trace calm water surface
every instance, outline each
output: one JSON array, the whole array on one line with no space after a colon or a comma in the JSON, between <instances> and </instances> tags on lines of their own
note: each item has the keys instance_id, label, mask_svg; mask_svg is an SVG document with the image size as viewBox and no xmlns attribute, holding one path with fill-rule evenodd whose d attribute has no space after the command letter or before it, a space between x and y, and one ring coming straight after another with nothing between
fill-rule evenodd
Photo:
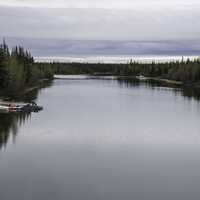
<instances>
[{"instance_id":1,"label":"calm water surface","mask_svg":"<svg viewBox=\"0 0 200 200\"><path fill-rule=\"evenodd\" d=\"M200 106L199 95L194 91L164 87L155 83L143 83L133 80L95 80L71 79L69 80L55 80L52 85L24 99L26 101L32 98L45 107L44 111L28 115L18 115L0 114L0 200L136 200L200 200Z\"/></svg>"}]
</instances>

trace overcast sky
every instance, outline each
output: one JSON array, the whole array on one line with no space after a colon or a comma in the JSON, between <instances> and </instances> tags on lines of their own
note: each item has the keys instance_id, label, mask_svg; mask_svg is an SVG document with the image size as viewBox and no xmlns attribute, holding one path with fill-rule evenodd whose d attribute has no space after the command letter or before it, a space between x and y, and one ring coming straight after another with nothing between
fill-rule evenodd
<instances>
[{"instance_id":1,"label":"overcast sky","mask_svg":"<svg viewBox=\"0 0 200 200\"><path fill-rule=\"evenodd\" d=\"M133 41L141 42L142 48L144 48L144 42L168 43L179 42L179 46L183 50L193 51L194 44L200 40L200 0L55 0L0 0L0 37L13 38L25 39L20 41L35 39L43 39L61 40L73 41L74 40L92 40ZM196 45L194 50L198 52L199 45ZM137 42L137 47L139 50L140 46Z\"/></svg>"},{"instance_id":2,"label":"overcast sky","mask_svg":"<svg viewBox=\"0 0 200 200\"><path fill-rule=\"evenodd\" d=\"M167 7L182 7L187 6L196 7L196 5L199 5L199 0L55 0L5 0L1 0L1 5L12 6L17 6L21 7L25 6L32 7L43 7L48 8L46 7L57 8L64 8L62 7L69 8L98 8L119 9L123 9L121 8L128 9L133 9L137 8L142 7L142 8L147 7L153 8L153 6L157 6L158 8Z\"/></svg>"}]
</instances>

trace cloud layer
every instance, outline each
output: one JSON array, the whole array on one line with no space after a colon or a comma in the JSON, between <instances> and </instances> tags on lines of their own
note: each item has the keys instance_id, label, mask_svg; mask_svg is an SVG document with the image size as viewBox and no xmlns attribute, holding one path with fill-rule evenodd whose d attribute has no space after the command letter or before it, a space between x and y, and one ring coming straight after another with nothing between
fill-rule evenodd
<instances>
[{"instance_id":1,"label":"cloud layer","mask_svg":"<svg viewBox=\"0 0 200 200\"><path fill-rule=\"evenodd\" d=\"M23 45L27 49L31 50L32 54L36 57L51 57L80 56L88 56L92 55L99 56L97 55L111 56L118 55L122 56L127 55L178 55L183 56L196 55L200 55L200 41L193 40L185 41L114 41L84 40L86 41L80 40L75 40L53 39L47 39L13 38L7 38L7 43L8 41L9 46L13 46L17 44Z\"/></svg>"},{"instance_id":2,"label":"cloud layer","mask_svg":"<svg viewBox=\"0 0 200 200\"><path fill-rule=\"evenodd\" d=\"M170 9L160 11L160 10L153 11L151 10L115 10L93 9L76 9L72 8L64 9L29 8L4 7L0 7L0 25L1 29L0 36L19 37L42 38L84 39L95 40L97 39L102 40L169 40L192 39L198 39L200 35L200 14L199 9L178 10Z\"/></svg>"},{"instance_id":3,"label":"cloud layer","mask_svg":"<svg viewBox=\"0 0 200 200\"><path fill-rule=\"evenodd\" d=\"M55 0L23 0L0 0L0 5L13 6L23 6L34 7L38 7L65 8L96 8L117 9L130 9L141 8L145 8L147 7L152 9L156 7L156 8L169 7L185 7L189 6L191 7L195 7L200 5L199 0L100 0L102 1L96 0Z\"/></svg>"},{"instance_id":4,"label":"cloud layer","mask_svg":"<svg viewBox=\"0 0 200 200\"><path fill-rule=\"evenodd\" d=\"M144 52L170 52L175 51L192 53L191 52L199 52L200 30L200 4L199 0L136 0L69 0L25 0L0 0L0 38L16 38L20 41L30 44L35 38L38 41L48 39L49 45L53 45L55 40L62 48L62 42L57 41L73 41L73 52L79 53L84 51L99 52L99 48L105 51L116 52L120 51L137 53ZM86 40L90 47L86 49L82 42L79 47L74 41L79 41ZM111 41L108 43L102 42L103 46L102 48L99 42L90 43L93 41ZM43 43L47 50L48 42ZM112 41L116 41L114 46ZM38 42L38 47L42 48ZM23 38L23 40L19 40L19 38Z\"/></svg>"}]
</instances>

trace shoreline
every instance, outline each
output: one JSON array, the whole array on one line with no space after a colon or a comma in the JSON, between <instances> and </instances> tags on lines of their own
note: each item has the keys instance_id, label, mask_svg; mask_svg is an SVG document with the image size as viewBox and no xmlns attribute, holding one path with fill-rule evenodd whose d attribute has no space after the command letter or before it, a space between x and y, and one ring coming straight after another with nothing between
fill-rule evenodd
<instances>
[{"instance_id":1,"label":"shoreline","mask_svg":"<svg viewBox=\"0 0 200 200\"><path fill-rule=\"evenodd\" d=\"M47 82L52 81L49 79L41 79L38 83L37 85L30 87L32 86L23 89L20 93L19 91L18 94L13 93L12 95L1 95L0 93L0 101L14 100L16 98L27 94L35 90L40 89L44 86L42 85L45 84Z\"/></svg>"},{"instance_id":2,"label":"shoreline","mask_svg":"<svg viewBox=\"0 0 200 200\"><path fill-rule=\"evenodd\" d=\"M77 80L94 79L100 79L98 78L107 79L133 79L135 78L141 80L139 81L152 80L163 82L170 84L182 86L186 85L188 84L185 84L181 81L177 81L163 78L155 77L136 76L119 76L114 74L108 75L100 75L82 74L67 75L61 74L56 74L58 75L54 75L54 79L63 80L67 79L63 76L68 76L67 80L74 80L79 79ZM76 77L78 76L84 76L82 77Z\"/></svg>"},{"instance_id":3,"label":"shoreline","mask_svg":"<svg viewBox=\"0 0 200 200\"><path fill-rule=\"evenodd\" d=\"M25 95L35 90L42 88L44 83L49 82L58 79L64 80L66 78L59 78L55 76L67 76L71 77L68 79L67 77L67 80L75 80L78 78L73 78L70 76L85 76L85 78L82 78L78 80L91 79L95 79L93 78L100 79L106 79L110 80L109 76L110 77L112 77L112 80L123 79L135 79L135 78L141 81L149 81L147 80L157 81L161 83L165 83L170 85L168 86L176 86L184 88L185 87L193 88L197 88L200 89L200 82L189 83L185 83L181 81L177 81L163 78L157 77L146 77L141 75L139 76L118 76L114 74L112 75L100 75L82 74L67 75L63 74L56 74L52 80L50 79L41 79L36 86L29 87L18 93L18 95L17 95L13 93L12 95L4 96L5 95L0 96L0 101L15 99L15 97L19 97L20 96Z\"/></svg>"},{"instance_id":4,"label":"shoreline","mask_svg":"<svg viewBox=\"0 0 200 200\"><path fill-rule=\"evenodd\" d=\"M40 89L41 88L41 84L43 84L48 81L52 81L48 79L41 79L38 84L37 86L29 87L25 89L22 93L22 94L26 94L33 91L37 89Z\"/></svg>"},{"instance_id":5,"label":"shoreline","mask_svg":"<svg viewBox=\"0 0 200 200\"><path fill-rule=\"evenodd\" d=\"M200 82L191 82L185 83L181 81L178 81L164 78L160 77L159 77L141 76L143 75L137 76L132 75L128 76L124 75L119 76L115 74L107 75L101 75L83 74L55 74L54 76L54 80L58 79L63 80L67 79L68 80L80 80L97 79L105 79L109 80L125 79L135 79L135 78L141 81L146 81L148 80L157 81L161 83L165 83L170 85L173 86L183 87L196 88L200 89ZM84 76L82 77L76 77L78 76ZM68 76L66 79L65 76ZM60 76L62 77L59 77Z\"/></svg>"},{"instance_id":6,"label":"shoreline","mask_svg":"<svg viewBox=\"0 0 200 200\"><path fill-rule=\"evenodd\" d=\"M170 84L182 86L186 85L181 81L178 81L167 79L156 77L144 77L148 80L153 80L163 82Z\"/></svg>"}]
</instances>

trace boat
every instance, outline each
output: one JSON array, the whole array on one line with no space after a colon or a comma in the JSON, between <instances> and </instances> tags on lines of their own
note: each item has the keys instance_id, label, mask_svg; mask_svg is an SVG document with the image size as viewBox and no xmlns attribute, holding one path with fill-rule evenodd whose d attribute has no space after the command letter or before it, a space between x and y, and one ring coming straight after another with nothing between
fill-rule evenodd
<instances>
[{"instance_id":1,"label":"boat","mask_svg":"<svg viewBox=\"0 0 200 200\"><path fill-rule=\"evenodd\" d=\"M0 105L0 111L3 112L8 112L9 110L10 109L6 106Z\"/></svg>"},{"instance_id":2,"label":"boat","mask_svg":"<svg viewBox=\"0 0 200 200\"><path fill-rule=\"evenodd\" d=\"M38 106L36 103L32 102L30 103L25 105L20 108L21 111L24 112L38 112L44 109L43 108L42 106Z\"/></svg>"},{"instance_id":3,"label":"boat","mask_svg":"<svg viewBox=\"0 0 200 200\"><path fill-rule=\"evenodd\" d=\"M142 80L147 80L148 78L142 75L138 75L140 76L136 76L137 79Z\"/></svg>"},{"instance_id":4,"label":"boat","mask_svg":"<svg viewBox=\"0 0 200 200\"><path fill-rule=\"evenodd\" d=\"M32 102L27 104L21 103L10 103L2 102L4 103L0 103L0 111L12 113L12 112L16 113L14 112L39 112L39 111L43 110L43 107L37 105L36 103Z\"/></svg>"}]
</instances>

